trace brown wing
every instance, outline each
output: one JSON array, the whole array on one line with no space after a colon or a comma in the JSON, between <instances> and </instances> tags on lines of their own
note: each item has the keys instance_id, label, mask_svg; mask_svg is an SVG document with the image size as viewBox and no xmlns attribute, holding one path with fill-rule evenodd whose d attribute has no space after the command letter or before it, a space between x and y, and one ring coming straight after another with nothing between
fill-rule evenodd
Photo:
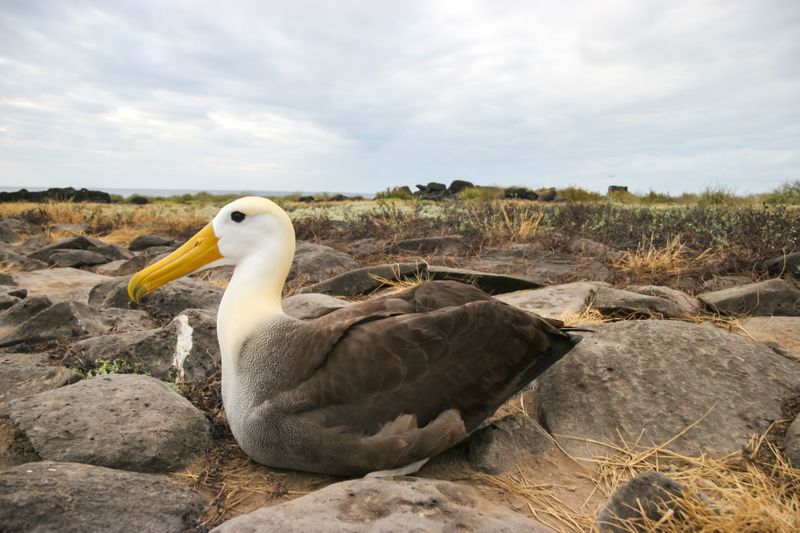
<instances>
[{"instance_id":1,"label":"brown wing","mask_svg":"<svg viewBox=\"0 0 800 533\"><path fill-rule=\"evenodd\" d=\"M467 431L471 431L503 402L567 352L574 343L573 339L540 318L497 301L478 290L456 283L430 283L400 294L371 301L309 323L306 338L317 336L318 347L331 342L338 326L340 332L325 354L314 354L313 371L305 373L304 379L271 400L292 414L299 415L323 427L340 428L356 434L371 435L402 415L413 415L421 428L444 412L455 410L463 421Z\"/></svg>"}]
</instances>

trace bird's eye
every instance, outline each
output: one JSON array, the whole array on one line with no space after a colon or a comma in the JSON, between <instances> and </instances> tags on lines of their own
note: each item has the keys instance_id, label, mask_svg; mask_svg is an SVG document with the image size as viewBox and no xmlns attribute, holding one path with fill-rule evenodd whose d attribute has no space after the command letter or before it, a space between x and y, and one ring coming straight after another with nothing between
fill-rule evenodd
<instances>
[{"instance_id":1,"label":"bird's eye","mask_svg":"<svg viewBox=\"0 0 800 533\"><path fill-rule=\"evenodd\" d=\"M234 222L238 223L242 222L245 218L245 214L239 211L235 211L231 213L231 218Z\"/></svg>"}]
</instances>

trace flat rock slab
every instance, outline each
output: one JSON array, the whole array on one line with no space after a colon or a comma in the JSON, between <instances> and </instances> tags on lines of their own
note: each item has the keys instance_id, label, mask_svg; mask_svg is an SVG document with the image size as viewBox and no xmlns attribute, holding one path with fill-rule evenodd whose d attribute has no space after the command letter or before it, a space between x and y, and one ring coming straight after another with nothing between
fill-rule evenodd
<instances>
[{"instance_id":1,"label":"flat rock slab","mask_svg":"<svg viewBox=\"0 0 800 533\"><path fill-rule=\"evenodd\" d=\"M774 316L772 317L752 317L744 319L740 323L746 335L758 341L766 344L780 354L800 362L800 317L792 317Z\"/></svg>"},{"instance_id":2,"label":"flat rock slab","mask_svg":"<svg viewBox=\"0 0 800 533\"><path fill-rule=\"evenodd\" d=\"M20 398L64 386L78 381L83 376L79 374L61 366L53 366L49 364L49 356L45 354L29 354L12 353L8 354L0 354L0 412L1 414L11 401Z\"/></svg>"},{"instance_id":3,"label":"flat rock slab","mask_svg":"<svg viewBox=\"0 0 800 533\"><path fill-rule=\"evenodd\" d=\"M573 255L540 250L530 246L517 246L507 249L491 250L484 254L469 261L466 266L476 270L506 274L511 274L528 276L541 280L542 284L548 284L580 280L601 281L607 281L611 276L610 270L600 262L592 258L582 258Z\"/></svg>"},{"instance_id":4,"label":"flat rock slab","mask_svg":"<svg viewBox=\"0 0 800 533\"><path fill-rule=\"evenodd\" d=\"M710 326L673 321L641 320L592 325L593 332L581 332L582 341L566 356L537 379L535 393L541 423L571 453L585 457L589 450L608 454L608 449L568 437L618 442L617 429L628 442L640 441L642 445L662 444L697 421L698 425L670 445L670 449L689 454L703 452L717 456L740 450L753 433L759 434L773 421L783 418L782 403L800 392L800 365L777 354L762 344Z\"/></svg>"},{"instance_id":5,"label":"flat rock slab","mask_svg":"<svg viewBox=\"0 0 800 533\"><path fill-rule=\"evenodd\" d=\"M540 289L517 291L496 296L497 299L515 307L546 317L553 318L560 316L580 313L588 309L599 288L607 286L604 282L576 282L552 286Z\"/></svg>"},{"instance_id":6,"label":"flat rock slab","mask_svg":"<svg viewBox=\"0 0 800 533\"><path fill-rule=\"evenodd\" d=\"M392 479L366 478L338 483L286 503L263 508L228 521L213 530L220 533L226 532L247 533L280 531L288 533L343 532L443 532L466 531L519 532L547 533L554 531L540 523L486 501L472 487L445 481L404 477Z\"/></svg>"},{"instance_id":7,"label":"flat rock slab","mask_svg":"<svg viewBox=\"0 0 800 533\"><path fill-rule=\"evenodd\" d=\"M117 260L100 265L93 269L95 273L106 276L112 277L127 276L131 276L146 267L147 259L146 253L129 259L123 259Z\"/></svg>"},{"instance_id":8,"label":"flat rock slab","mask_svg":"<svg viewBox=\"0 0 800 533\"><path fill-rule=\"evenodd\" d=\"M302 241L297 242L295 254L289 276L291 278L300 277L310 282L315 283L360 267L350 254L338 251L328 246Z\"/></svg>"},{"instance_id":9,"label":"flat rock slab","mask_svg":"<svg viewBox=\"0 0 800 533\"><path fill-rule=\"evenodd\" d=\"M134 251L140 251L159 246L171 246L175 244L174 239L162 235L154 234L149 234L147 235L140 235L132 240L129 246L129 250Z\"/></svg>"},{"instance_id":10,"label":"flat rock slab","mask_svg":"<svg viewBox=\"0 0 800 533\"><path fill-rule=\"evenodd\" d=\"M206 283L190 279L181 279L172 282L160 288L145 296L136 307L145 310L151 315L158 318L170 318L187 309L206 309L216 311L224 291L220 288ZM94 287L89 295L88 300L91 305L102 308L112 308L127 309L134 306L127 293L127 286L131 278L127 276L122 278L112 279Z\"/></svg>"},{"instance_id":11,"label":"flat rock slab","mask_svg":"<svg viewBox=\"0 0 800 533\"><path fill-rule=\"evenodd\" d=\"M10 307L0 312L0 338L5 337L13 331L15 327L23 323L45 309L51 306L52 302L46 297L40 296L24 298Z\"/></svg>"},{"instance_id":12,"label":"flat rock slab","mask_svg":"<svg viewBox=\"0 0 800 533\"><path fill-rule=\"evenodd\" d=\"M286 297L282 301L282 307L285 313L292 317L305 320L317 318L339 309L351 306L349 302L324 294L306 293Z\"/></svg>"},{"instance_id":13,"label":"flat rock slab","mask_svg":"<svg viewBox=\"0 0 800 533\"><path fill-rule=\"evenodd\" d=\"M361 268L349 271L320 282L304 287L300 293L317 293L335 296L357 296L367 294L379 289L385 284L380 280L385 279L390 281L424 277L427 270L427 265L420 262L415 263L409 263L387 264Z\"/></svg>"},{"instance_id":14,"label":"flat rock slab","mask_svg":"<svg viewBox=\"0 0 800 533\"><path fill-rule=\"evenodd\" d=\"M129 331L149 328L153 325L147 314L141 311L129 311L117 309L101 310L85 304L74 302L61 302L43 310L18 326L0 340L0 347L20 345L25 344L30 345L100 335L117 331Z\"/></svg>"},{"instance_id":15,"label":"flat rock slab","mask_svg":"<svg viewBox=\"0 0 800 533\"><path fill-rule=\"evenodd\" d=\"M11 275L17 286L27 288L29 296L46 296L54 303L69 301L87 303L90 291L99 284L113 280L112 278L73 268L52 268L54 269L39 270L31 272L16 272Z\"/></svg>"},{"instance_id":16,"label":"flat rock slab","mask_svg":"<svg viewBox=\"0 0 800 533\"><path fill-rule=\"evenodd\" d=\"M0 266L14 270L28 271L32 271L49 267L47 263L28 257L16 251L10 247L0 247Z\"/></svg>"},{"instance_id":17,"label":"flat rock slab","mask_svg":"<svg viewBox=\"0 0 800 533\"><path fill-rule=\"evenodd\" d=\"M207 502L192 490L171 480L165 476L128 472L81 464L43 461L18 466L0 471L0 523L3 531L70 532L80 533L94 531L131 531L174 532L186 530L202 512Z\"/></svg>"},{"instance_id":18,"label":"flat rock slab","mask_svg":"<svg viewBox=\"0 0 800 533\"><path fill-rule=\"evenodd\" d=\"M655 285L645 285L641 286L634 286L626 288L628 291L644 295L659 297L673 302L678 308L682 316L694 316L700 313L702 306L700 300L695 297L673 288Z\"/></svg>"},{"instance_id":19,"label":"flat rock slab","mask_svg":"<svg viewBox=\"0 0 800 533\"><path fill-rule=\"evenodd\" d=\"M468 245L464 237L460 235L444 235L446 236L426 237L402 240L389 245L389 250L393 253L407 253L431 255L431 254L450 255L456 255L465 253L468 249Z\"/></svg>"},{"instance_id":20,"label":"flat rock slab","mask_svg":"<svg viewBox=\"0 0 800 533\"><path fill-rule=\"evenodd\" d=\"M151 375L160 379L178 382L198 382L207 379L219 370L221 362L216 332L216 315L212 311L192 309L181 313L165 326L149 330L100 336L91 338L75 343L70 350L71 355L83 360L121 360L146 371Z\"/></svg>"},{"instance_id":21,"label":"flat rock slab","mask_svg":"<svg viewBox=\"0 0 800 533\"><path fill-rule=\"evenodd\" d=\"M84 463L136 471L155 472L172 471L185 466L210 445L209 425L203 414L188 401L161 381L148 376L129 374L113 374L84 380L74 384L16 400L7 409L8 417L16 429L23 434L34 450L42 459Z\"/></svg>"},{"instance_id":22,"label":"flat rock slab","mask_svg":"<svg viewBox=\"0 0 800 533\"><path fill-rule=\"evenodd\" d=\"M632 315L643 316L650 318L679 318L684 316L681 307L672 301L658 296L649 295L610 287L599 287L592 301L591 307L599 311L605 317L626 317Z\"/></svg>"},{"instance_id":23,"label":"flat rock slab","mask_svg":"<svg viewBox=\"0 0 800 533\"><path fill-rule=\"evenodd\" d=\"M104 255L90 250L56 250L49 255L48 260L51 264L57 267L70 267L93 266L107 263L111 260Z\"/></svg>"},{"instance_id":24,"label":"flat rock slab","mask_svg":"<svg viewBox=\"0 0 800 533\"><path fill-rule=\"evenodd\" d=\"M749 315L756 316L800 316L800 290L790 283L781 279L773 279L701 294L697 297L712 310L725 314L739 316Z\"/></svg>"},{"instance_id":25,"label":"flat rock slab","mask_svg":"<svg viewBox=\"0 0 800 533\"><path fill-rule=\"evenodd\" d=\"M476 286L488 294L501 294L515 291L538 288L544 284L540 279L529 276L491 273L465 269L460 269L431 265L426 269L432 280L455 281Z\"/></svg>"},{"instance_id":26,"label":"flat rock slab","mask_svg":"<svg viewBox=\"0 0 800 533\"><path fill-rule=\"evenodd\" d=\"M425 280L423 279L457 281L471 284L490 294L496 294L525 289L541 287L541 282L531 277L499 274L437 266L429 266L425 262L388 264L356 269L304 288L301 293L317 293L345 297L369 294L385 286L384 281Z\"/></svg>"},{"instance_id":27,"label":"flat rock slab","mask_svg":"<svg viewBox=\"0 0 800 533\"><path fill-rule=\"evenodd\" d=\"M32 258L47 262L51 264L55 264L56 260L53 255L69 250L73 250L87 251L99 254L106 258L104 262L130 257L130 254L120 249L113 245L106 244L101 241L83 236L76 236L63 239L54 243L48 244L29 254Z\"/></svg>"},{"instance_id":28,"label":"flat rock slab","mask_svg":"<svg viewBox=\"0 0 800 533\"><path fill-rule=\"evenodd\" d=\"M534 420L524 414L511 414L493 422L472 434L469 440L468 449L468 458L472 467L480 471L492 474L498 474L515 468L526 460L529 454L537 454L545 452L556 447L554 439Z\"/></svg>"}]
</instances>

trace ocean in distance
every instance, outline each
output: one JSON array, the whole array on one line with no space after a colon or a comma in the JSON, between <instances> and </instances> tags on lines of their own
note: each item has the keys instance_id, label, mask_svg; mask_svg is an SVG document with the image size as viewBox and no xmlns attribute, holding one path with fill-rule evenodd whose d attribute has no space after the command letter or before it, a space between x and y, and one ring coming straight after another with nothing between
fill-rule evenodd
<instances>
[{"instance_id":1,"label":"ocean in distance","mask_svg":"<svg viewBox=\"0 0 800 533\"><path fill-rule=\"evenodd\" d=\"M245 190L215 190L193 189L139 189L117 188L87 187L88 189L97 190L124 197L129 197L136 194L137 195L155 197L162 197L177 196L187 194L196 194L202 192L218 195L230 195L245 196L249 195L262 196L274 196L278 197L285 196L292 194L312 195L326 194L324 193L337 194L337 191L267 191ZM0 191L5 192L13 192L24 188L30 191L39 191L48 189L51 187L21 186L14 187L6 186L0 186ZM344 196L361 196L365 198L373 198L376 193L351 193L343 192Z\"/></svg>"}]
</instances>

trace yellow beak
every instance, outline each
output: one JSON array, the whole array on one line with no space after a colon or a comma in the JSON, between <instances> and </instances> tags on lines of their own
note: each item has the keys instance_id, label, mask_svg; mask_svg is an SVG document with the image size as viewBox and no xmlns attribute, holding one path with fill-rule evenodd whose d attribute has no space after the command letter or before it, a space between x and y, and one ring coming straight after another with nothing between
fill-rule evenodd
<instances>
[{"instance_id":1,"label":"yellow beak","mask_svg":"<svg viewBox=\"0 0 800 533\"><path fill-rule=\"evenodd\" d=\"M137 303L142 297L168 282L191 273L205 265L222 258L221 254L217 245L218 239L211 224L208 224L179 248L166 257L154 264L136 273L129 282L128 289L129 298Z\"/></svg>"}]
</instances>

